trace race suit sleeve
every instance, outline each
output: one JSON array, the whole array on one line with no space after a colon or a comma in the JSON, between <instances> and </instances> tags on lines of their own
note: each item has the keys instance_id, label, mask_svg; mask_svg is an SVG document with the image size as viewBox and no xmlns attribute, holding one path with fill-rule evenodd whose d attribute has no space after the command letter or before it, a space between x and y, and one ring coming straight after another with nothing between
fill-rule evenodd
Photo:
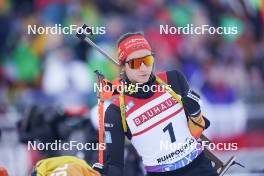
<instances>
[{"instance_id":1,"label":"race suit sleeve","mask_svg":"<svg viewBox=\"0 0 264 176\"><path fill-rule=\"evenodd\" d=\"M106 170L107 176L122 176L123 174L124 162L124 145L125 135L123 130L121 116L119 107L113 104L111 104L107 109L105 113L105 133L106 149L105 153L106 159L105 165L107 169Z\"/></svg>"},{"instance_id":2,"label":"race suit sleeve","mask_svg":"<svg viewBox=\"0 0 264 176\"><path fill-rule=\"evenodd\" d=\"M187 94L187 93L189 89L189 85L186 79L183 74L179 71L178 70L174 70L172 71L168 71L167 74L168 85L171 85L171 88L178 94L182 96L186 94Z\"/></svg>"},{"instance_id":3,"label":"race suit sleeve","mask_svg":"<svg viewBox=\"0 0 264 176\"><path fill-rule=\"evenodd\" d=\"M182 96L186 95L190 88L186 79L183 74L179 71L178 70L174 70L172 71L168 71L167 74L168 85L171 85L171 88L178 94ZM202 117L198 119L204 127L205 128L201 130L199 125L197 126L198 125L192 122L194 121L188 121L189 123L189 127L192 134L195 134L196 137L199 136L199 135L203 130L208 128L210 124L210 121L206 118L203 115Z\"/></svg>"}]
</instances>

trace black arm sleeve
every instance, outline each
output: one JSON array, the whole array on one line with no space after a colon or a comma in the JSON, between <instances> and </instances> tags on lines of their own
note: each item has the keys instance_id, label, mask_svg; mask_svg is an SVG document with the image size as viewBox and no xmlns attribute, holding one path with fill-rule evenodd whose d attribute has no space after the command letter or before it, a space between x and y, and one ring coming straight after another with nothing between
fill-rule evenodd
<instances>
[{"instance_id":1,"label":"black arm sleeve","mask_svg":"<svg viewBox=\"0 0 264 176\"><path fill-rule=\"evenodd\" d=\"M167 74L168 85L171 85L171 88L178 94L182 96L186 95L187 94L189 89L190 89L187 81L185 77L181 72L177 70L172 70L174 71L168 71ZM210 121L206 118L203 116L205 120L205 129L207 129L210 125Z\"/></svg>"},{"instance_id":2,"label":"black arm sleeve","mask_svg":"<svg viewBox=\"0 0 264 176\"><path fill-rule=\"evenodd\" d=\"M112 104L107 108L107 109L105 113L105 137L107 145L106 146L106 152L105 150L106 160L105 165L107 169L106 172L107 172L106 176L122 176L123 174L124 162L124 144L125 136L123 130L121 117L120 113L120 109L116 106Z\"/></svg>"}]
</instances>

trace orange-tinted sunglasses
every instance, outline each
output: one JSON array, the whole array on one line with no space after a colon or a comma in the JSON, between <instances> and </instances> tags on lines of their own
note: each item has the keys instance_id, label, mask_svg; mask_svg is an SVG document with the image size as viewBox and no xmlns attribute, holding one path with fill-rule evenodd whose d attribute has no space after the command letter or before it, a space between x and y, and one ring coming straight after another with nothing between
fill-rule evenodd
<instances>
[{"instance_id":1,"label":"orange-tinted sunglasses","mask_svg":"<svg viewBox=\"0 0 264 176\"><path fill-rule=\"evenodd\" d=\"M139 58L132 59L128 61L127 61L124 63L128 63L129 67L132 69L136 69L140 68L140 67L142 63L142 62L147 66L149 66L153 64L154 62L154 57L151 55L147 55L147 56Z\"/></svg>"}]
</instances>

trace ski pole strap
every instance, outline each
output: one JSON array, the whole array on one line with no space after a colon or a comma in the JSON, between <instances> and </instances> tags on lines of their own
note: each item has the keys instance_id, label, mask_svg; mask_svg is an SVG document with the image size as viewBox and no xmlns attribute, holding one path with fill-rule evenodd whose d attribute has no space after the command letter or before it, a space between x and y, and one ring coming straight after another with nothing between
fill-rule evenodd
<instances>
[{"instance_id":1,"label":"ski pole strap","mask_svg":"<svg viewBox=\"0 0 264 176\"><path fill-rule=\"evenodd\" d=\"M122 124L124 132L127 132L127 126L126 122L125 107L124 92L122 91L121 90L119 98L120 100L120 108L122 120Z\"/></svg>"},{"instance_id":2,"label":"ski pole strap","mask_svg":"<svg viewBox=\"0 0 264 176\"><path fill-rule=\"evenodd\" d=\"M157 76L156 77L156 81L161 85L165 87L165 88L177 102L182 105L182 102L180 98L176 93L176 92L171 89L170 86L169 86L162 80Z\"/></svg>"},{"instance_id":3,"label":"ski pole strap","mask_svg":"<svg viewBox=\"0 0 264 176\"><path fill-rule=\"evenodd\" d=\"M98 100L98 116L99 114L98 123L99 123L98 128L99 145L102 145L104 142L104 101L103 101L99 99ZM104 164L103 153L103 149L99 149L101 148L99 146L98 157L98 162L103 165Z\"/></svg>"}]
</instances>

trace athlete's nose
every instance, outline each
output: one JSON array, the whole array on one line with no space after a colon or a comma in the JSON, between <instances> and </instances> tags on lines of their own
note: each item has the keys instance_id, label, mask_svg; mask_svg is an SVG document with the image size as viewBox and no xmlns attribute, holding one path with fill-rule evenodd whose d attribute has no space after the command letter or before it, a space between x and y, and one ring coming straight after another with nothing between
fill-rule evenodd
<instances>
[{"instance_id":1,"label":"athlete's nose","mask_svg":"<svg viewBox=\"0 0 264 176\"><path fill-rule=\"evenodd\" d=\"M147 66L143 63L145 62L142 62L140 67L140 71L146 71L147 70Z\"/></svg>"}]
</instances>

